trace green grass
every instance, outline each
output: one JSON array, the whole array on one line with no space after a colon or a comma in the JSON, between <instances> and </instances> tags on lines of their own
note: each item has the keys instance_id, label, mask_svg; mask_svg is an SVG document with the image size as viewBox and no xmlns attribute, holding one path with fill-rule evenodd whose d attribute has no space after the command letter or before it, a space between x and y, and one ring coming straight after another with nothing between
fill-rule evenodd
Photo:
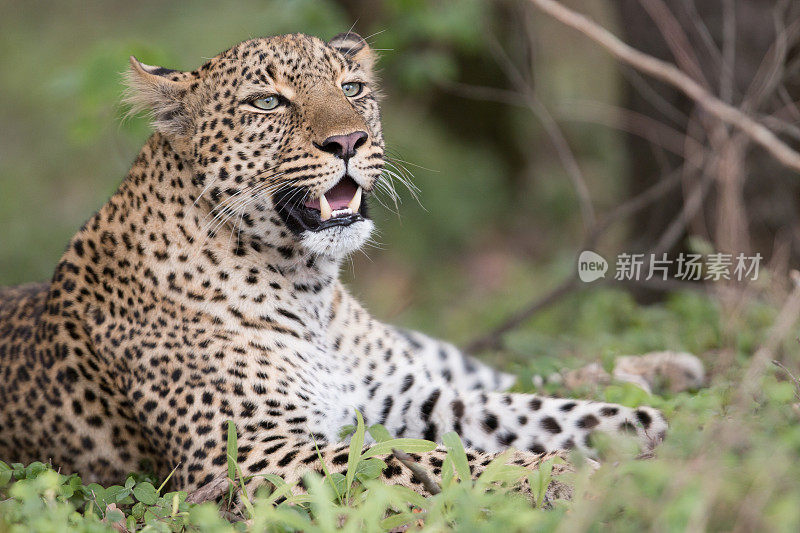
<instances>
[{"instance_id":1,"label":"green grass","mask_svg":"<svg viewBox=\"0 0 800 533\"><path fill-rule=\"evenodd\" d=\"M267 474L263 476L269 483L252 497L246 491L246 479L235 460L237 447L235 431L229 432L228 444L230 492L221 503L190 504L185 491L163 492L166 481L158 487L132 473L121 486L102 487L96 484L84 485L78 475L64 476L42 463L8 465L0 461L0 485L6 499L0 505L0 531L111 531L111 523L131 531L275 531L300 530L308 532L341 529L345 531L381 531L422 521L429 527L448 528L461 522L499 526L528 526L552 519L556 514L541 511L552 468L552 459L538 472L504 464L506 454L495 459L475 481L471 480L464 447L456 433L443 436L449 452L443 466L442 493L427 499L406 487L385 485L376 480L386 465L379 457L396 449L407 452L424 453L435 449L435 443L419 439L391 439L382 426L365 427L362 416L357 412L358 423L351 437L346 474L331 473L324 467L324 477L311 473L304 477L307 493L297 493L279 477ZM525 476L530 476L534 509L523 496L510 491ZM376 443L365 450L363 445L368 430ZM497 511L506 519L498 521Z\"/></svg>"},{"instance_id":2,"label":"green grass","mask_svg":"<svg viewBox=\"0 0 800 533\"><path fill-rule=\"evenodd\" d=\"M387 486L376 479L385 464L379 455L394 447L419 452L433 445L424 441L394 440L379 426L365 428L360 416L356 427L344 428L344 435L352 435L347 475L331 473L306 478L307 493L291 496L291 487L275 476L264 475L269 484L252 495L242 490L242 473L235 461L236 434L229 433L231 491L219 503L187 504L185 492L168 492L163 482L134 474L117 486L84 485L78 476L62 476L43 464L0 466L0 531L108 531L108 522L124 522L129 531L386 531L403 525L433 531L621 531L750 530L797 531L800 527L800 429L797 387L784 370L770 366L755 397L741 398L738 382L752 352L763 340L776 312L768 303L750 305L738 319L739 328L722 328L721 310L710 298L696 293L675 294L660 306L640 307L621 291L594 291L565 302L541 316L510 338L511 349L504 356L507 365L520 372L519 390L531 390L529 375L598 360L608 363L615 355L669 347L692 350L702 356L713 375L709 386L697 391L649 396L634 386L617 384L580 394L633 406L645 403L662 409L670 420L670 431L654 459L639 460L628 442L598 441L603 466L591 475L583 466L566 480L576 486L575 500L554 502L549 510L541 509L549 469L528 476L533 493L529 500L509 488L529 472L496 467L475 482L467 480L463 449L455 433L443 438L448 451L441 493L427 499L400 487ZM797 366L797 340L792 338L783 349L784 363L794 372ZM724 367L715 357L727 349L733 354ZM368 432L376 443L365 452L361 446ZM568 394L555 386L551 393Z\"/></svg>"}]
</instances>

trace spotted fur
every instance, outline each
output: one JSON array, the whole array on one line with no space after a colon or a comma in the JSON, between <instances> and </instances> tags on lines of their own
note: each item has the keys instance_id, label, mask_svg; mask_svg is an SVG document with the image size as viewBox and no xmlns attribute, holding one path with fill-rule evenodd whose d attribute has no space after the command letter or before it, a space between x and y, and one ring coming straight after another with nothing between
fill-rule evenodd
<instances>
[{"instance_id":1,"label":"spotted fur","mask_svg":"<svg viewBox=\"0 0 800 533\"><path fill-rule=\"evenodd\" d=\"M128 102L151 115L155 130L117 191L71 240L49 283L1 289L0 299L0 458L10 461L48 460L64 471L79 471L89 480L111 483L148 462L162 476L177 464L176 485L189 490L226 471L225 421L234 419L239 436L239 461L246 474L272 472L293 481L305 471L321 469L320 456L336 472L346 468L346 443L337 443L340 428L353 422L354 409L360 409L368 424L381 423L395 436L438 439L448 430L462 435L475 473L498 452L514 446L513 462L535 468L547 454L575 447L590 451L593 431L633 431L646 443L661 437L666 423L656 410L503 392L514 380L461 353L452 345L382 324L369 316L338 281L339 264L346 255L364 244L372 228L365 205L348 222L320 229L295 216L301 207L349 176L369 196L382 180L384 149L370 47L356 34L341 35L329 42L298 34L245 41L188 73L131 62ZM324 150L327 138L365 131L366 137L349 158ZM414 477L389 458L384 478L425 492ZM438 476L444 451L440 449L419 458ZM254 106L264 95L277 95L282 105L267 112ZM341 84L354 81L364 85L357 97L344 96Z\"/></svg>"}]
</instances>

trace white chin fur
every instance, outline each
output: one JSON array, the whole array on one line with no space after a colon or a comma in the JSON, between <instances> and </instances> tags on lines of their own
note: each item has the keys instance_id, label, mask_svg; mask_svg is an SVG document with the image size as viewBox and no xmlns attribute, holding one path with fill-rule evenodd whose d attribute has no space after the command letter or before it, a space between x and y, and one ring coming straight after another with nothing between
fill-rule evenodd
<instances>
[{"instance_id":1,"label":"white chin fur","mask_svg":"<svg viewBox=\"0 0 800 533\"><path fill-rule=\"evenodd\" d=\"M345 256L361 248L367 241L374 228L374 223L370 220L362 220L345 227L337 226L316 232L306 231L301 235L301 244L313 254L337 258Z\"/></svg>"}]
</instances>

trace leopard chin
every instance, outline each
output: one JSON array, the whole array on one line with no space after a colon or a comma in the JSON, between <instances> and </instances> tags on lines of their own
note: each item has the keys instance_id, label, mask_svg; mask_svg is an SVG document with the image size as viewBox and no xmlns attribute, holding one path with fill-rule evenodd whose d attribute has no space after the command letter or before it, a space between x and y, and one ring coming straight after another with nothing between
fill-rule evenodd
<instances>
[{"instance_id":1,"label":"leopard chin","mask_svg":"<svg viewBox=\"0 0 800 533\"><path fill-rule=\"evenodd\" d=\"M369 219L361 218L346 225L334 225L323 229L312 231L303 231L300 235L301 245L310 252L316 255L330 257L335 259L342 258L356 251L367 243L374 228L374 222Z\"/></svg>"}]
</instances>

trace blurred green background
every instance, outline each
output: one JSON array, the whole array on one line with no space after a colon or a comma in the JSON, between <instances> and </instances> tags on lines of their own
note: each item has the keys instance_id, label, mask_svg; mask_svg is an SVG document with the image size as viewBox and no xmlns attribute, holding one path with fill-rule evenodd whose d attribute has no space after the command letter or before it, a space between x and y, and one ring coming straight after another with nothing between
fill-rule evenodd
<instances>
[{"instance_id":1,"label":"blurred green background","mask_svg":"<svg viewBox=\"0 0 800 533\"><path fill-rule=\"evenodd\" d=\"M190 70L242 39L279 33L303 32L327 38L354 26L381 53L380 70L384 92L384 126L390 154L404 161L421 191L421 206L404 190L399 215L375 205L381 246L356 255L346 272L355 290L380 316L412 325L426 324L433 332L460 336L444 308L473 307L479 313L487 295L509 310L546 287L552 273L568 270L580 238L581 224L573 189L541 128L527 109L463 98L445 90L452 81L504 86L507 82L489 51L487 35L495 35L512 51L519 35L506 30L521 6L515 3L473 1L441 2L390 0L379 2L340 2L329 0L260 1L163 3L154 1L40 2L4 3L0 28L0 285L47 279L71 234L104 202L119 183L149 132L143 119L123 120L121 74L131 53L148 63ZM531 17L530 24L539 25L537 52L539 98L573 96L612 101L618 97L617 78L607 55L578 45L579 37ZM598 207L611 204L619 190L623 161L619 134L603 127L565 124L566 133L577 154ZM604 17L602 1L584 7Z\"/></svg>"}]
</instances>

